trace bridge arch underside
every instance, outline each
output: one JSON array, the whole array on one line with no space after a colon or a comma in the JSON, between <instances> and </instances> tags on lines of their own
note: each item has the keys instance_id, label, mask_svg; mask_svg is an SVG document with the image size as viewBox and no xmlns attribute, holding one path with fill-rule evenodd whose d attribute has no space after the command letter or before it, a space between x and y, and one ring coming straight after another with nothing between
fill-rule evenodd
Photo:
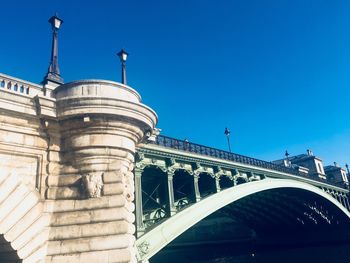
<instances>
[{"instance_id":1,"label":"bridge arch underside","mask_svg":"<svg viewBox=\"0 0 350 263\"><path fill-rule=\"evenodd\" d=\"M13 249L10 243L11 242L6 241L3 235L0 235L0 262L17 263L22 262L22 261L19 257L16 250Z\"/></svg>"},{"instance_id":2,"label":"bridge arch underside","mask_svg":"<svg viewBox=\"0 0 350 263\"><path fill-rule=\"evenodd\" d=\"M234 262L254 257L257 262L276 262L282 259L286 262L304 262L309 257L314 260L318 258L323 262L328 257L335 262L344 262L345 258L350 259L347 252L350 248L349 215L339 208L332 199L325 198L317 193L298 188L280 187L261 191L251 194L226 205L203 219L191 227L150 258L151 263L179 261L188 262ZM341 258L340 261L334 261L334 257Z\"/></svg>"}]
</instances>

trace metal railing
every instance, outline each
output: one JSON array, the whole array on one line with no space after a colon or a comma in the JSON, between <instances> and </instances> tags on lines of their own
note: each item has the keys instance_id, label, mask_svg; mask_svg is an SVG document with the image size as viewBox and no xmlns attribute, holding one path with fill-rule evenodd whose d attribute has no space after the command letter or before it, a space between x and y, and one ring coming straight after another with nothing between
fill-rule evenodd
<instances>
[{"instance_id":1,"label":"metal railing","mask_svg":"<svg viewBox=\"0 0 350 263\"><path fill-rule=\"evenodd\" d=\"M332 182L313 176L308 175L297 170L292 168L270 162L257 159L238 154L225 151L205 146L190 142L186 140L181 140L162 135L158 135L155 141L151 141L150 143L169 148L190 152L197 154L204 155L225 160L230 161L236 162L249 165L272 170L276 171L290 174L320 182L326 183L332 185L343 188L347 188L345 184L341 182L339 183Z\"/></svg>"}]
</instances>

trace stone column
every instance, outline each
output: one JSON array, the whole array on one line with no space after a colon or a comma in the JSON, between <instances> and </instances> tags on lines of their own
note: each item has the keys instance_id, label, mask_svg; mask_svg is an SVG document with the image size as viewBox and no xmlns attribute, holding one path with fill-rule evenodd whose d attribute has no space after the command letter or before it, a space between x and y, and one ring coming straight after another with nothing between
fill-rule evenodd
<instances>
[{"instance_id":1,"label":"stone column","mask_svg":"<svg viewBox=\"0 0 350 263\"><path fill-rule=\"evenodd\" d=\"M202 199L201 198L199 188L199 183L198 185L199 179L199 174L195 173L194 173L193 177L194 181L194 185L195 197L195 201L198 202Z\"/></svg>"},{"instance_id":2,"label":"stone column","mask_svg":"<svg viewBox=\"0 0 350 263\"><path fill-rule=\"evenodd\" d=\"M239 171L236 169L235 169L231 171L232 181L233 179L233 185L236 186L237 184L237 176L239 175Z\"/></svg>"},{"instance_id":3,"label":"stone column","mask_svg":"<svg viewBox=\"0 0 350 263\"><path fill-rule=\"evenodd\" d=\"M135 175L135 193L136 191L135 197L135 201L136 209L135 214L136 212L136 223L138 235L140 235L144 232L143 217L142 196L142 178L143 168L138 168L136 167L134 171Z\"/></svg>"},{"instance_id":4,"label":"stone column","mask_svg":"<svg viewBox=\"0 0 350 263\"><path fill-rule=\"evenodd\" d=\"M175 200L174 196L173 179L173 178L175 171L171 169L168 169L167 174L167 180L168 192L169 210L170 216L174 215L176 212L175 203L174 205Z\"/></svg>"},{"instance_id":5,"label":"stone column","mask_svg":"<svg viewBox=\"0 0 350 263\"><path fill-rule=\"evenodd\" d=\"M136 150L135 146L144 139L146 133L152 133L158 118L154 111L141 103L139 94L128 86L110 81L94 80L84 80L61 85L54 91L57 107L57 117L59 122L61 134L61 161L62 165L59 177L52 181L46 195L47 199L54 200L53 214L51 220L50 237L47 262L133 262L137 260L134 246L135 236L134 174L134 155ZM138 222L142 216L142 212L136 210ZM142 177L137 176L138 185Z\"/></svg>"},{"instance_id":6,"label":"stone column","mask_svg":"<svg viewBox=\"0 0 350 263\"><path fill-rule=\"evenodd\" d=\"M220 184L220 176L215 175L214 180L215 178L216 190L217 193L221 191Z\"/></svg>"}]
</instances>

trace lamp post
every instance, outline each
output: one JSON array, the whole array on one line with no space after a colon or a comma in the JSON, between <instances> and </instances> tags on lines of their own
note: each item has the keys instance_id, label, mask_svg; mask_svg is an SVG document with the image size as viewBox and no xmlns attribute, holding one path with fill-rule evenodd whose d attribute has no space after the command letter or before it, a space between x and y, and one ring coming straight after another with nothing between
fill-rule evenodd
<instances>
[{"instance_id":1,"label":"lamp post","mask_svg":"<svg viewBox=\"0 0 350 263\"><path fill-rule=\"evenodd\" d=\"M126 77L126 62L128 55L128 54L124 49L120 49L122 50L117 54L119 57L122 64L122 84L127 84Z\"/></svg>"},{"instance_id":2,"label":"lamp post","mask_svg":"<svg viewBox=\"0 0 350 263\"><path fill-rule=\"evenodd\" d=\"M47 74L45 78L45 80L50 80L60 84L63 84L63 79L60 75L60 72L58 64L58 31L63 22L63 20L59 18L58 18L57 14L53 16L47 21L51 24L53 33L52 40L51 59Z\"/></svg>"},{"instance_id":3,"label":"lamp post","mask_svg":"<svg viewBox=\"0 0 350 263\"><path fill-rule=\"evenodd\" d=\"M230 131L226 126L224 133L227 138L229 151L231 153L230 138Z\"/></svg>"}]
</instances>

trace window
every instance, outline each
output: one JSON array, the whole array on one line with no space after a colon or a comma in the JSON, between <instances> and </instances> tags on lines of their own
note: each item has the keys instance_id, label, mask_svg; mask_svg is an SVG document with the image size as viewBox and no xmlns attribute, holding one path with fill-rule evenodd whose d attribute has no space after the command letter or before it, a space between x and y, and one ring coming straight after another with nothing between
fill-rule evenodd
<instances>
[{"instance_id":1,"label":"window","mask_svg":"<svg viewBox=\"0 0 350 263\"><path fill-rule=\"evenodd\" d=\"M18 91L18 85L16 83L14 86L14 91Z\"/></svg>"},{"instance_id":2,"label":"window","mask_svg":"<svg viewBox=\"0 0 350 263\"><path fill-rule=\"evenodd\" d=\"M29 87L27 87L26 90L26 94L29 94Z\"/></svg>"},{"instance_id":3,"label":"window","mask_svg":"<svg viewBox=\"0 0 350 263\"><path fill-rule=\"evenodd\" d=\"M10 81L7 85L7 89L11 89L12 85Z\"/></svg>"},{"instance_id":4,"label":"window","mask_svg":"<svg viewBox=\"0 0 350 263\"><path fill-rule=\"evenodd\" d=\"M23 84L20 88L20 92L23 93L24 92L24 88Z\"/></svg>"},{"instance_id":5,"label":"window","mask_svg":"<svg viewBox=\"0 0 350 263\"><path fill-rule=\"evenodd\" d=\"M319 173L323 173L322 167L320 163L317 163L318 167Z\"/></svg>"},{"instance_id":6,"label":"window","mask_svg":"<svg viewBox=\"0 0 350 263\"><path fill-rule=\"evenodd\" d=\"M3 81L5 80L1 81L0 87L2 88L5 87L5 81Z\"/></svg>"},{"instance_id":7,"label":"window","mask_svg":"<svg viewBox=\"0 0 350 263\"><path fill-rule=\"evenodd\" d=\"M346 182L348 182L346 172L345 171L341 171L343 181Z\"/></svg>"}]
</instances>

